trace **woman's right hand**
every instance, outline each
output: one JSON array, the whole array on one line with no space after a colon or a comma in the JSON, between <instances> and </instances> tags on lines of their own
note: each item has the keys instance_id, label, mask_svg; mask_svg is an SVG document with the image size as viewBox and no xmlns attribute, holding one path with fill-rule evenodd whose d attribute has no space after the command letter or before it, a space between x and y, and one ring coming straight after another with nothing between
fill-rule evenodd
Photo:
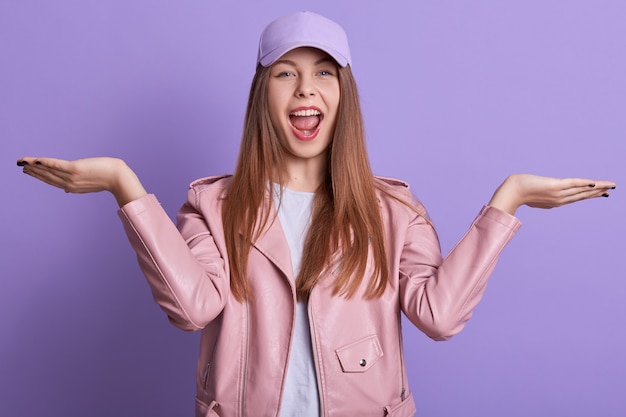
<instances>
[{"instance_id":1,"label":"woman's right hand","mask_svg":"<svg viewBox=\"0 0 626 417\"><path fill-rule=\"evenodd\" d=\"M23 172L41 181L70 193L86 193L108 191L114 195L120 207L146 194L145 190L136 175L123 160L115 158L105 157L90 158L71 161L49 158L24 157L17 160L17 165L23 167Z\"/></svg>"}]
</instances>

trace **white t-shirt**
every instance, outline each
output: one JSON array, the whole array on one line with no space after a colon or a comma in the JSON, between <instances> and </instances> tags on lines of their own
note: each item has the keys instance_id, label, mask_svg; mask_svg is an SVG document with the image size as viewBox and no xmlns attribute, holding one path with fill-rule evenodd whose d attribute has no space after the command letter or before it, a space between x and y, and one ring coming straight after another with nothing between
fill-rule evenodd
<instances>
[{"instance_id":1,"label":"white t-shirt","mask_svg":"<svg viewBox=\"0 0 626 417\"><path fill-rule=\"evenodd\" d=\"M280 417L320 417L319 396L312 348L307 306L307 302L297 302L296 307L295 326L288 367L285 387L282 398ZM291 260L295 278L299 273L305 239L310 223L314 193L304 192L299 192L283 188L282 202L280 199L280 185L273 184L274 203L277 208L278 217L284 232L291 254Z\"/></svg>"}]
</instances>

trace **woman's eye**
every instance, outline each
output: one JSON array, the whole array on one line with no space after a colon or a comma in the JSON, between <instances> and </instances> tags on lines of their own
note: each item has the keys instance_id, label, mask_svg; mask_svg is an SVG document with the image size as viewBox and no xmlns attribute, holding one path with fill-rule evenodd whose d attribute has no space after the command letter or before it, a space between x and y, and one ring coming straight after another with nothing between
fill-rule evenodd
<instances>
[{"instance_id":1,"label":"woman's eye","mask_svg":"<svg viewBox=\"0 0 626 417\"><path fill-rule=\"evenodd\" d=\"M293 73L288 71L284 71L277 74L277 77L288 77L293 76Z\"/></svg>"},{"instance_id":2,"label":"woman's eye","mask_svg":"<svg viewBox=\"0 0 626 417\"><path fill-rule=\"evenodd\" d=\"M325 76L329 76L333 74L330 71L326 70L322 70L321 72L320 70L320 75Z\"/></svg>"}]
</instances>

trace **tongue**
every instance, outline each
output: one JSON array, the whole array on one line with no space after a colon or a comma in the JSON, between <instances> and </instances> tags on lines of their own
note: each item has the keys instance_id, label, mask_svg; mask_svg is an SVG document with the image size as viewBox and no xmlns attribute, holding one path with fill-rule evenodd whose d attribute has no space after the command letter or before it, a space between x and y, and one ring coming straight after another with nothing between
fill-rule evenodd
<instances>
[{"instance_id":1,"label":"tongue","mask_svg":"<svg viewBox=\"0 0 626 417\"><path fill-rule=\"evenodd\" d=\"M315 129L319 123L319 116L292 116L291 121L292 125L297 129L301 131L309 131Z\"/></svg>"}]
</instances>

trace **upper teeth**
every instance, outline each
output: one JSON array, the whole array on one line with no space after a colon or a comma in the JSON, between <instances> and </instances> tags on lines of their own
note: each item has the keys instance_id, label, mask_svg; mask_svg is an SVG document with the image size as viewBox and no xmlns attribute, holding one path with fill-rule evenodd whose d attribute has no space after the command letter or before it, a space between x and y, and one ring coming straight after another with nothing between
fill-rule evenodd
<instances>
[{"instance_id":1,"label":"upper teeth","mask_svg":"<svg viewBox=\"0 0 626 417\"><path fill-rule=\"evenodd\" d=\"M299 110L291 113L290 115L293 116L318 116L322 113L320 111L311 109L307 109L305 110Z\"/></svg>"}]
</instances>

